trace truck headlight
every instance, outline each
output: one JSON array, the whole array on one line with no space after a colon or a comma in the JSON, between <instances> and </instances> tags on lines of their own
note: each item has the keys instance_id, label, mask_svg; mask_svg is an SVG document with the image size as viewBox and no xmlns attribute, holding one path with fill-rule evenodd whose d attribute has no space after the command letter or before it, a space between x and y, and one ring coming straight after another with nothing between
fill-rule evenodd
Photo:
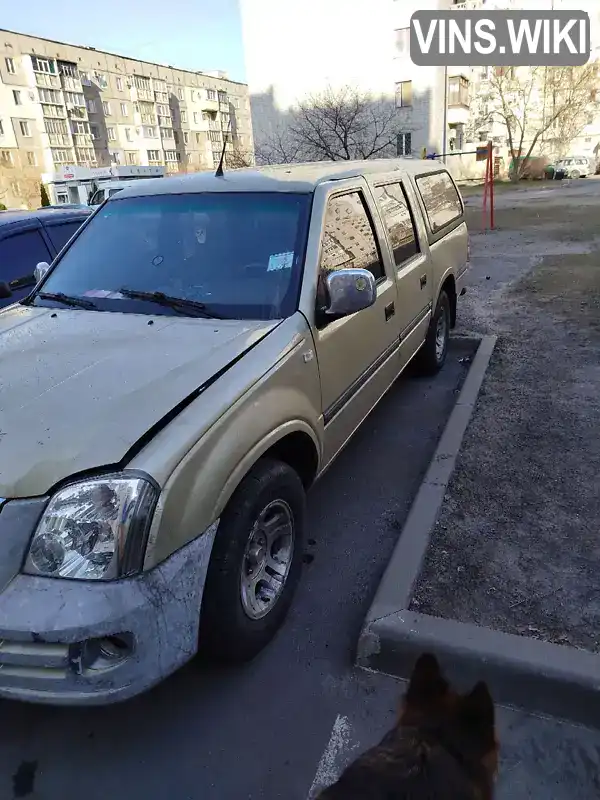
<instances>
[{"instance_id":1,"label":"truck headlight","mask_svg":"<svg viewBox=\"0 0 600 800\"><path fill-rule=\"evenodd\" d=\"M77 482L60 489L51 499L42 516L31 542L24 569L28 574L77 579L110 580L138 572L142 567L147 537L158 495L158 488L149 480L139 476L110 475Z\"/></svg>"}]
</instances>

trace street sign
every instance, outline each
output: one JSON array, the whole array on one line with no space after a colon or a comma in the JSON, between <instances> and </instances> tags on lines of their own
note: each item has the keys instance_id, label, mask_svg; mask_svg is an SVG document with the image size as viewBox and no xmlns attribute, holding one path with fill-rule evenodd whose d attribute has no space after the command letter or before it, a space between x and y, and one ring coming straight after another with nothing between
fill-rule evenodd
<instances>
[{"instance_id":1,"label":"street sign","mask_svg":"<svg viewBox=\"0 0 600 800\"><path fill-rule=\"evenodd\" d=\"M476 161L484 161L488 159L489 145L483 146L478 146L476 150Z\"/></svg>"}]
</instances>

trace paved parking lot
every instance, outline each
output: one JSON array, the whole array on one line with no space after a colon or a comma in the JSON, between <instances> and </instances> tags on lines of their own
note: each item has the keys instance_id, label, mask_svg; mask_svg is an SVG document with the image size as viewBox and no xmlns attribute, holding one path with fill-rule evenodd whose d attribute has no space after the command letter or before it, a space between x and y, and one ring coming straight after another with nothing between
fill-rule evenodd
<instances>
[{"instance_id":1,"label":"paved parking lot","mask_svg":"<svg viewBox=\"0 0 600 800\"><path fill-rule=\"evenodd\" d=\"M88 800L115 798L230 800L251 798L305 800L317 773L327 775L328 758L321 762L337 718L353 718L352 741L359 748L368 736L376 735L397 702L398 688L394 681L352 669L354 650L360 627L419 483L430 460L465 373L471 344L454 342L443 372L434 379L400 379L311 494L305 573L292 613L284 630L265 653L247 668L220 672L191 664L154 691L125 705L96 709L46 708L0 701L0 799L16 797L51 800L82 792Z\"/></svg>"}]
</instances>

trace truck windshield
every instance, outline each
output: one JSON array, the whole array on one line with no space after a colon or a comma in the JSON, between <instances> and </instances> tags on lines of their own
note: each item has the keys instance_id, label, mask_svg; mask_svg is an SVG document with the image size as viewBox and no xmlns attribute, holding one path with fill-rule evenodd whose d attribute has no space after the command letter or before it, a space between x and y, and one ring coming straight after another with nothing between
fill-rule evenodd
<instances>
[{"instance_id":1,"label":"truck windshield","mask_svg":"<svg viewBox=\"0 0 600 800\"><path fill-rule=\"evenodd\" d=\"M115 199L97 213L65 252L39 289L41 293L93 299L95 310L168 315L185 313L185 304L176 305L154 302L149 295L158 293L202 304L208 313L227 318L246 319L279 319L292 315L297 307L312 195L291 193L244 193L171 194ZM36 293L30 302L43 306L59 304Z\"/></svg>"}]
</instances>

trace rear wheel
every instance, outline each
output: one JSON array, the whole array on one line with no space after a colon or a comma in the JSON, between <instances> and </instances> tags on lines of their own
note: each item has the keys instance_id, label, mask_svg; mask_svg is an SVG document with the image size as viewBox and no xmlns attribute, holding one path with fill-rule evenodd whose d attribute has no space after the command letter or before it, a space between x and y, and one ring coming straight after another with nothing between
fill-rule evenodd
<instances>
[{"instance_id":1,"label":"rear wheel","mask_svg":"<svg viewBox=\"0 0 600 800\"><path fill-rule=\"evenodd\" d=\"M579 170L575 169L570 173L570 177L573 179L577 179L580 178L580 174Z\"/></svg>"},{"instance_id":2,"label":"rear wheel","mask_svg":"<svg viewBox=\"0 0 600 800\"><path fill-rule=\"evenodd\" d=\"M437 373L442 367L446 359L449 339L451 314L450 313L450 304L448 296L443 289L440 293L434 313L431 319L425 341L416 357L416 365L419 372L425 375L432 375Z\"/></svg>"},{"instance_id":3,"label":"rear wheel","mask_svg":"<svg viewBox=\"0 0 600 800\"><path fill-rule=\"evenodd\" d=\"M207 575L200 621L200 649L209 656L220 661L239 662L250 660L267 645L284 621L292 601L300 577L302 556L305 510L305 490L297 473L285 463L265 458L260 461L241 483L228 504L220 520Z\"/></svg>"}]
</instances>

